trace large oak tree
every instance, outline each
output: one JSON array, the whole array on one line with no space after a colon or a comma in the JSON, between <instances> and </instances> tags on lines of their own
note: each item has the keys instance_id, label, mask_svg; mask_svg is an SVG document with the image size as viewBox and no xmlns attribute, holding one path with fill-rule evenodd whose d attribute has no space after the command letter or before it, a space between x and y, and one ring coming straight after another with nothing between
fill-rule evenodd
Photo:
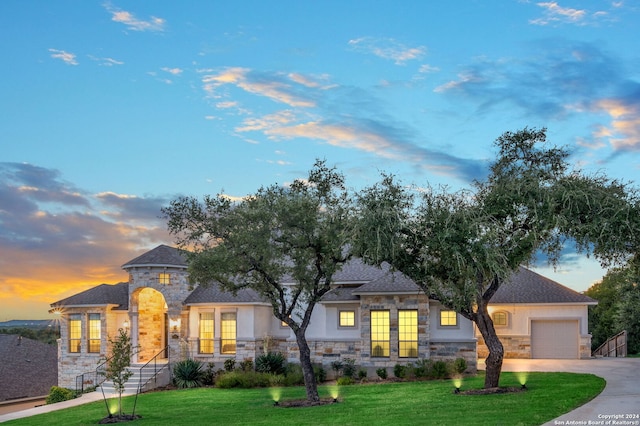
<instances>
[{"instance_id":1,"label":"large oak tree","mask_svg":"<svg viewBox=\"0 0 640 426\"><path fill-rule=\"evenodd\" d=\"M472 189L453 192L445 188L407 188L393 176L385 175L381 182L363 191L358 198L359 219L352 251L369 263L378 264L385 261L415 281L430 298L437 300L475 323L489 350L486 365L485 387L498 387L504 352L487 308L494 294L517 270L520 265L530 263L538 253L545 253L552 263L557 263L568 238L574 240L579 250L596 256L605 264L623 262L635 251L638 232L637 198L625 185L600 175L590 176L568 168L568 151L546 145L546 130L525 129L515 132L506 132L495 141L499 152L486 180L474 182Z\"/></svg>"},{"instance_id":2,"label":"large oak tree","mask_svg":"<svg viewBox=\"0 0 640 426\"><path fill-rule=\"evenodd\" d=\"M215 197L206 196L202 202L193 197L185 197L172 201L170 206L164 210L170 232L176 236L179 247L186 249L190 279L203 287L216 282L225 290L235 292L242 288L251 288L271 303L275 317L287 324L296 336L308 401L318 401L319 397L311 361L310 350L305 335L315 305L331 288L332 277L350 257L347 249L350 209L343 176L321 161L317 161L306 180L296 180L290 186L270 185L236 203L221 194Z\"/></svg>"}]
</instances>

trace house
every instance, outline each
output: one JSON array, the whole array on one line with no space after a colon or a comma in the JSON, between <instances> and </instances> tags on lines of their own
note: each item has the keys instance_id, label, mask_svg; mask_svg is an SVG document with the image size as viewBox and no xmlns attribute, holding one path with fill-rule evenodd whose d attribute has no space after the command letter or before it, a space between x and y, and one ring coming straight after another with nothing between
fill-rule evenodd
<instances>
[{"instance_id":1,"label":"house","mask_svg":"<svg viewBox=\"0 0 640 426\"><path fill-rule=\"evenodd\" d=\"M298 361L298 350L294 334L287 326L273 316L272 306L251 289L243 289L234 294L222 291L216 285L192 287L188 281L186 261L178 249L161 245L122 265L129 274L129 282L112 285L103 284L52 304L52 309L61 312L62 322L58 366L60 386L74 387L76 376L93 371L108 351L108 337L116 335L119 328L127 329L137 350L132 362L141 364L160 359L173 361L186 358L192 358L222 366L226 359L254 359L267 351L280 351L290 362ZM354 258L334 275L334 287L315 308L306 335L314 362L326 365L342 357L354 358L358 365L367 368L392 367L397 363L410 362L423 358L448 360L463 357L472 371L476 369L478 352L482 352L473 323L425 296L415 283L400 273L367 265ZM541 292L551 299L532 298L528 303L516 290L516 299L507 286L494 314L510 341L509 354L522 357L538 356L536 339L548 335L547 319L555 325L565 320L579 323L574 339L590 347L590 337L587 332L587 305L596 302L523 268L527 279L522 285L524 292L533 291L539 280L549 287ZM552 299L557 295L571 293L575 298L570 302ZM564 315L563 307L571 308L569 315ZM576 359L583 352L572 354Z\"/></svg>"},{"instance_id":2,"label":"house","mask_svg":"<svg viewBox=\"0 0 640 426\"><path fill-rule=\"evenodd\" d=\"M0 334L0 403L8 401L30 398L40 397L48 395L51 387L56 385L58 380L57 367L57 350L55 346L44 343L17 335Z\"/></svg>"}]
</instances>

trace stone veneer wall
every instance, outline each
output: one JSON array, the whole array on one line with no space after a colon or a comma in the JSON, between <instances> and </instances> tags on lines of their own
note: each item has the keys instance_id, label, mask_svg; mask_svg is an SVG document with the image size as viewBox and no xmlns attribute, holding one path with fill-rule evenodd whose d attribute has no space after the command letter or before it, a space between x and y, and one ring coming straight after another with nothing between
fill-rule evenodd
<instances>
[{"instance_id":1,"label":"stone veneer wall","mask_svg":"<svg viewBox=\"0 0 640 426\"><path fill-rule=\"evenodd\" d=\"M105 308L91 308L87 309L73 308L67 308L60 320L60 327L61 337L58 341L58 386L72 389L76 389L76 378L81 375L86 374L83 379L84 387L94 386L97 384L95 374L96 369L106 356L108 335L106 335L107 325L107 317ZM96 353L88 353L88 336L87 325L89 313L99 313L101 316L101 340L102 340L100 352ZM80 352L76 353L69 352L69 324L68 319L70 314L81 314L82 328L82 335Z\"/></svg>"},{"instance_id":2,"label":"stone veneer wall","mask_svg":"<svg viewBox=\"0 0 640 426\"><path fill-rule=\"evenodd\" d=\"M531 340L529 335L514 335L512 336L499 336L504 348L504 358L521 359L531 359ZM581 359L591 358L591 335L584 335L580 337L579 354ZM486 345L482 336L478 334L477 358L482 359L487 357L489 353Z\"/></svg>"},{"instance_id":3,"label":"stone veneer wall","mask_svg":"<svg viewBox=\"0 0 640 426\"><path fill-rule=\"evenodd\" d=\"M396 364L410 362L414 358L399 358L398 353L398 310L418 310L418 358L431 358L430 350L429 300L425 295L380 295L370 296L362 295L361 300L360 318L361 330L361 338L360 357L355 362L364 367L392 367ZM390 356L382 358L371 357L370 343L371 339L370 310L388 310L390 322Z\"/></svg>"}]
</instances>

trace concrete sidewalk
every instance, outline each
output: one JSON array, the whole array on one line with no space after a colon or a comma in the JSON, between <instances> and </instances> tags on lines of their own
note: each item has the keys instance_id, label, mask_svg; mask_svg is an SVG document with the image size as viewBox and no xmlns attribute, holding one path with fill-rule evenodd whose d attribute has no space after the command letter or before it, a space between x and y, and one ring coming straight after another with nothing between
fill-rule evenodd
<instances>
[{"instance_id":1,"label":"concrete sidewalk","mask_svg":"<svg viewBox=\"0 0 640 426\"><path fill-rule=\"evenodd\" d=\"M78 398L53 404L45 405L0 415L0 423L12 420L50 412L85 404L91 402L103 400L102 392L98 391L84 394ZM108 397L115 397L115 395L108 395Z\"/></svg>"}]
</instances>

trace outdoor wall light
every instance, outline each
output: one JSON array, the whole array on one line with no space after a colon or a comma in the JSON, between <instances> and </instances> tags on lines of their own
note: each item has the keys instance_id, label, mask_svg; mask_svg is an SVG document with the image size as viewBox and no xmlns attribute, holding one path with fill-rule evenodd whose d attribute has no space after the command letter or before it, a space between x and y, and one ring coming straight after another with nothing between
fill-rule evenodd
<instances>
[{"instance_id":1,"label":"outdoor wall light","mask_svg":"<svg viewBox=\"0 0 640 426\"><path fill-rule=\"evenodd\" d=\"M170 319L170 328L173 333L178 333L180 330L181 321L178 317L178 319Z\"/></svg>"},{"instance_id":2,"label":"outdoor wall light","mask_svg":"<svg viewBox=\"0 0 640 426\"><path fill-rule=\"evenodd\" d=\"M125 319L123 323L123 328L126 330L128 330L130 325L128 319Z\"/></svg>"}]
</instances>

